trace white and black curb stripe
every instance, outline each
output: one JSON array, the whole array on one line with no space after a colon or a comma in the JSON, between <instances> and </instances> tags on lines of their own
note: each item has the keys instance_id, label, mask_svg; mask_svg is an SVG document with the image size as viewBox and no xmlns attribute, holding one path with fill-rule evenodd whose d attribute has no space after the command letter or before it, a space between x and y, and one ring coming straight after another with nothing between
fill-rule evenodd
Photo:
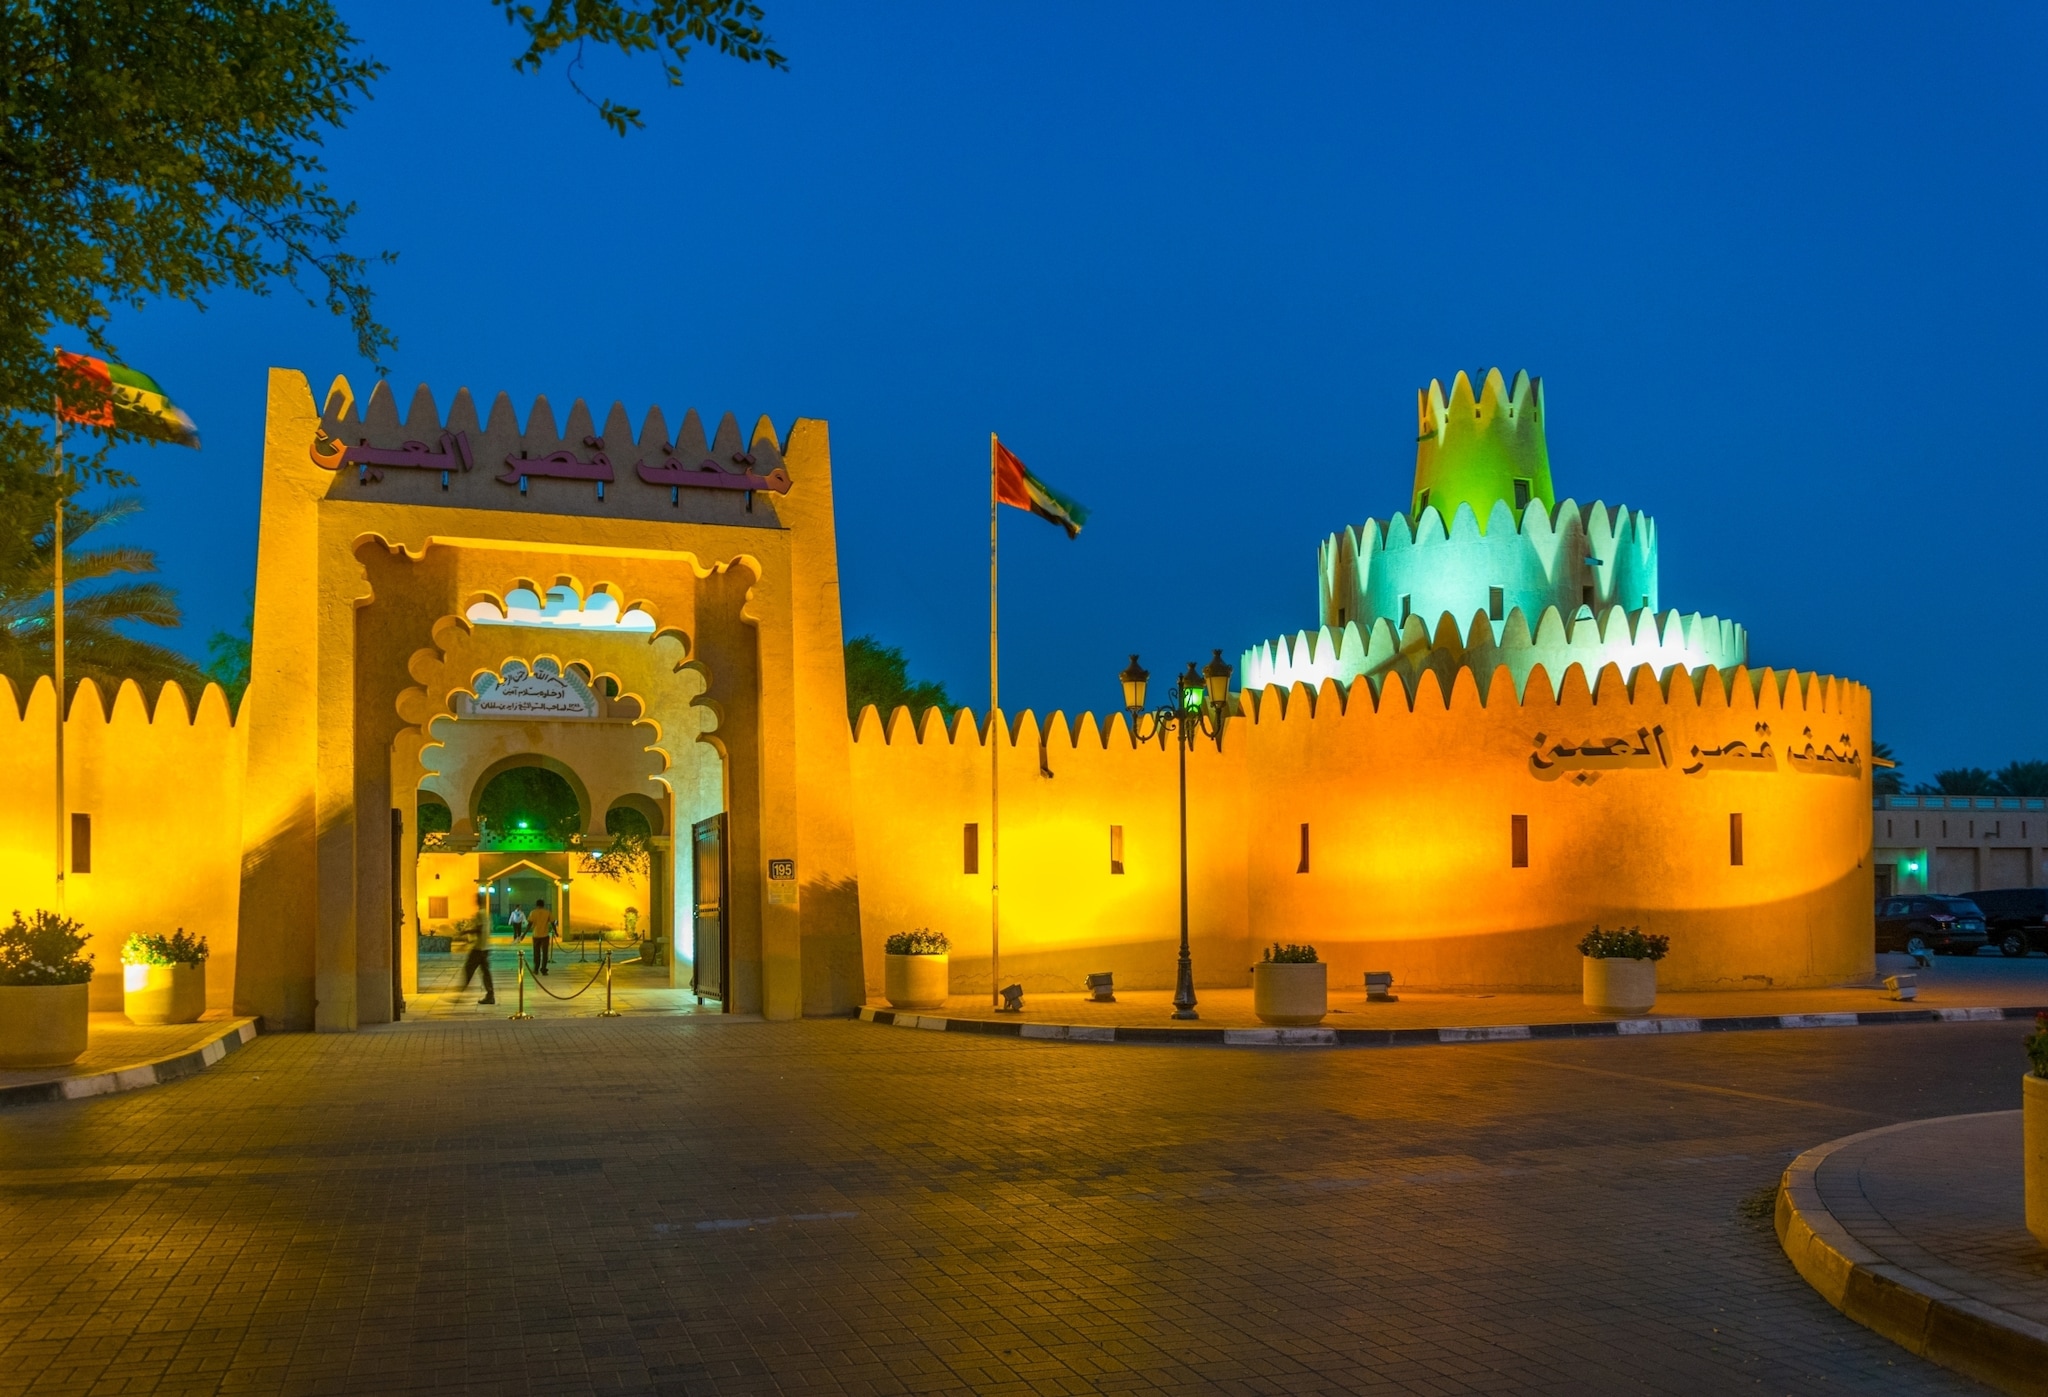
<instances>
[{"instance_id":1,"label":"white and black curb stripe","mask_svg":"<svg viewBox=\"0 0 2048 1397\"><path fill-rule=\"evenodd\" d=\"M122 1092L163 1084L197 1074L258 1037L260 1020L250 1019L221 1025L219 1034L193 1049L165 1059L110 1072L0 1087L0 1109Z\"/></svg>"},{"instance_id":2,"label":"white and black curb stripe","mask_svg":"<svg viewBox=\"0 0 2048 1397\"><path fill-rule=\"evenodd\" d=\"M1202 1028L1198 1027L1073 1025L949 1017L863 1006L857 1013L860 1020L903 1028L1077 1042L1246 1046L1392 1047L1437 1044L1822 1028L1920 1023L2031 1019L2043 1009L2030 1006L1847 1012L1696 1018L1646 1018L1521 1025L1418 1028Z\"/></svg>"}]
</instances>

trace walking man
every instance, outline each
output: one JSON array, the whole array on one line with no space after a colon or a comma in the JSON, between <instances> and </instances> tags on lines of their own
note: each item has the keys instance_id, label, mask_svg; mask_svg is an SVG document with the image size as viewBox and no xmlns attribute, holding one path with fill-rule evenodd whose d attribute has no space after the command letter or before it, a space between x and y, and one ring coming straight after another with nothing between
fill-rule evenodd
<instances>
[{"instance_id":1,"label":"walking man","mask_svg":"<svg viewBox=\"0 0 2048 1397\"><path fill-rule=\"evenodd\" d=\"M470 948L465 963L461 989L466 992L476 971L481 970L485 995L478 1003L486 1005L495 1003L495 990L490 961L491 918L487 911L479 914L472 935Z\"/></svg>"},{"instance_id":2,"label":"walking man","mask_svg":"<svg viewBox=\"0 0 2048 1397\"><path fill-rule=\"evenodd\" d=\"M528 918L528 927L533 946L536 974L547 974L550 960L553 918L544 898L536 899L533 910Z\"/></svg>"}]
</instances>

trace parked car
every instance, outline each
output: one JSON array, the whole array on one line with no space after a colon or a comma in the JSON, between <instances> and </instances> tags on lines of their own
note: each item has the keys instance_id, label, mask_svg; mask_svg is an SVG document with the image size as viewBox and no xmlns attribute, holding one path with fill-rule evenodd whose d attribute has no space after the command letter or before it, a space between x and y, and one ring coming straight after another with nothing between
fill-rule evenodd
<instances>
[{"instance_id":1,"label":"parked car","mask_svg":"<svg viewBox=\"0 0 2048 1397\"><path fill-rule=\"evenodd\" d=\"M2035 887L1977 891L1969 896L1985 914L1989 944L1998 946L2005 956L2023 957L2031 950L2048 951L2048 888Z\"/></svg>"},{"instance_id":2,"label":"parked car","mask_svg":"<svg viewBox=\"0 0 2048 1397\"><path fill-rule=\"evenodd\" d=\"M1881 951L1973 955L1987 943L1985 918L1981 909L1967 898L1933 894L1885 898L1878 906L1876 922L1876 950Z\"/></svg>"}]
</instances>

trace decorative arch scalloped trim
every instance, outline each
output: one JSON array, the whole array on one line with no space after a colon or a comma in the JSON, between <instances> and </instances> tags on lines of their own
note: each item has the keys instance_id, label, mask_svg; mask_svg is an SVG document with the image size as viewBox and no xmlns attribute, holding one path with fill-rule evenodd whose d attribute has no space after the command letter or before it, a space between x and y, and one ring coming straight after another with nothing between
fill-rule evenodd
<instances>
[{"instance_id":1,"label":"decorative arch scalloped trim","mask_svg":"<svg viewBox=\"0 0 2048 1397\"><path fill-rule=\"evenodd\" d=\"M603 629L650 633L657 629L656 618L644 602L625 603L600 583L586 599L571 582L563 581L541 588L526 582L509 590L501 601L486 598L475 601L465 610L465 620L480 625L588 630Z\"/></svg>"}]
</instances>

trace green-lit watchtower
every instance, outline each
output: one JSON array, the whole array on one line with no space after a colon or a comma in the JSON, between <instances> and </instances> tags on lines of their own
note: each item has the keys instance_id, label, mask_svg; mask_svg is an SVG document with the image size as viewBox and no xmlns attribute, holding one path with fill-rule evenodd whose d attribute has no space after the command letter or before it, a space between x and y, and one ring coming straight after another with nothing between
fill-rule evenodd
<instances>
[{"instance_id":1,"label":"green-lit watchtower","mask_svg":"<svg viewBox=\"0 0 2048 1397\"><path fill-rule=\"evenodd\" d=\"M1496 502L1510 504L1518 524L1527 505L1536 501L1547 511L1555 507L1544 429L1542 381L1518 370L1510 388L1498 368L1488 370L1477 393L1464 371L1456 374L1447 400L1440 380L1419 391L1417 453L1410 517L1413 521L1432 505L1446 522L1454 518L1460 504L1469 505L1482 530L1486 528Z\"/></svg>"},{"instance_id":2,"label":"green-lit watchtower","mask_svg":"<svg viewBox=\"0 0 2048 1397\"><path fill-rule=\"evenodd\" d=\"M1509 382L1497 367L1474 380L1463 372L1420 391L1413 486L1408 510L1330 535L1318 552L1319 627L1245 651L1246 685L1341 682L1407 665L1454 643L1490 676L1496 662L1508 665L1519 685L1539 662L1554 684L1572 663L1593 675L1610 662L1630 673L1637 665L1731 668L1746 661L1746 634L1735 622L1660 610L1655 523L1638 510L1555 498L1547 447L1542 381L1520 371Z\"/></svg>"}]
</instances>

